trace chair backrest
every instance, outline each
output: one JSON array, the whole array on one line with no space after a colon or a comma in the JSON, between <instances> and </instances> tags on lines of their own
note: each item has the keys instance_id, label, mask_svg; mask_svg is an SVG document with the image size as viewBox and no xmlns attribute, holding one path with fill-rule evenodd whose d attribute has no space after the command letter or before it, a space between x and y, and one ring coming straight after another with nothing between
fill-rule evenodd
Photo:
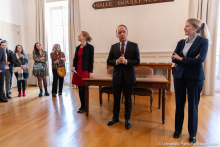
<instances>
[{"instance_id":1,"label":"chair backrest","mask_svg":"<svg viewBox=\"0 0 220 147\"><path fill-rule=\"evenodd\" d=\"M112 74L113 72L113 67L111 67L107 69L107 74Z\"/></svg>"},{"instance_id":2,"label":"chair backrest","mask_svg":"<svg viewBox=\"0 0 220 147\"><path fill-rule=\"evenodd\" d=\"M136 67L135 70L135 74L140 75L153 75L153 69L145 66L138 66L140 67Z\"/></svg>"}]
</instances>

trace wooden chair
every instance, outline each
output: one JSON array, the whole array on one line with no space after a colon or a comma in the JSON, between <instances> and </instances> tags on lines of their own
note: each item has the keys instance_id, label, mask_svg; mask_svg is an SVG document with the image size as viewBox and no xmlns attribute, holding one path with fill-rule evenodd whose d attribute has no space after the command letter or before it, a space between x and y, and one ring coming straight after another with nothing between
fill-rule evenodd
<instances>
[{"instance_id":1,"label":"wooden chair","mask_svg":"<svg viewBox=\"0 0 220 147\"><path fill-rule=\"evenodd\" d=\"M113 94L113 90L112 87L104 87L100 86L99 89L99 97L100 107L102 104L102 93L107 93L108 95L108 103L109 101L109 95L112 94ZM107 70L107 74L112 74L113 72L113 67L112 67L108 69Z\"/></svg>"},{"instance_id":2,"label":"wooden chair","mask_svg":"<svg viewBox=\"0 0 220 147\"><path fill-rule=\"evenodd\" d=\"M152 109L153 95L153 89L147 88L134 88L133 90L134 100L134 104L135 102L135 95L144 96L150 96L150 110L152 113ZM135 74L138 75L152 75L153 73L153 69L145 66L142 66L135 68Z\"/></svg>"},{"instance_id":3,"label":"wooden chair","mask_svg":"<svg viewBox=\"0 0 220 147\"><path fill-rule=\"evenodd\" d=\"M133 93L132 93L134 96L134 105L135 103L135 95L144 96L150 96L150 110L152 113L152 109L153 95L153 89L145 88L133 88ZM136 67L135 70L135 74L138 75L152 75L153 73L153 69L145 66L138 66L140 67ZM123 102L123 96L122 98L122 104Z\"/></svg>"}]
</instances>

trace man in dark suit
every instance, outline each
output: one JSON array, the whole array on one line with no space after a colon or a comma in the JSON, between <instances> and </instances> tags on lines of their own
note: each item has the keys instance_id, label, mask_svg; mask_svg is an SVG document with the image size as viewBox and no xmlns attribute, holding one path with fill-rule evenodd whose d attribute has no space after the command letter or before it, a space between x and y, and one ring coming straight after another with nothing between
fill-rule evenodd
<instances>
[{"instance_id":1,"label":"man in dark suit","mask_svg":"<svg viewBox=\"0 0 220 147\"><path fill-rule=\"evenodd\" d=\"M4 86L4 79L5 65L6 60L5 57L5 50L4 49L0 47L0 102L7 102L9 101L5 99Z\"/></svg>"},{"instance_id":2,"label":"man in dark suit","mask_svg":"<svg viewBox=\"0 0 220 147\"><path fill-rule=\"evenodd\" d=\"M9 50L8 47L8 42L6 40L2 40L1 43L1 47L5 49L7 57L6 60L7 60L6 62L6 66L8 66L4 68L6 68L5 76L6 82L6 94L5 98L11 98L10 94L12 93L10 91L12 84L13 68L14 67L13 60L13 51Z\"/></svg>"},{"instance_id":3,"label":"man in dark suit","mask_svg":"<svg viewBox=\"0 0 220 147\"><path fill-rule=\"evenodd\" d=\"M127 40L128 35L128 31L126 26L124 25L119 25L116 31L116 35L120 42L113 45L111 47L107 61L108 66L114 66L113 71L112 83L113 85L114 106L113 111L113 118L106 124L110 126L114 124L114 123L119 121L120 101L122 89L125 97L125 111L124 115L125 119L125 128L128 129L131 127L130 119L132 106L132 101L131 96L132 94L133 84L136 83L136 79L134 66L136 66L140 64L140 58L138 46L136 43L131 42Z\"/></svg>"}]
</instances>

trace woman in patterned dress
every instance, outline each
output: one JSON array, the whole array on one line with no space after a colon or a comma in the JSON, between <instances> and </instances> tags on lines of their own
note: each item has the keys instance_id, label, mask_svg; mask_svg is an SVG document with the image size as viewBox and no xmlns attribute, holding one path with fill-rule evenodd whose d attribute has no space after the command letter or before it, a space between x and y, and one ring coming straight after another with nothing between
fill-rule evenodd
<instances>
[{"instance_id":1,"label":"woman in patterned dress","mask_svg":"<svg viewBox=\"0 0 220 147\"><path fill-rule=\"evenodd\" d=\"M65 67L65 60L66 62L65 54L62 52L61 51L60 45L59 44L55 44L53 47L53 51L50 55L52 60L52 67L53 77L52 92L52 96L55 97L56 97L57 91L57 83L59 78L59 95L62 95L63 83L63 79L64 79L63 77L59 77L57 73L57 68L61 67Z\"/></svg>"},{"instance_id":2,"label":"woman in patterned dress","mask_svg":"<svg viewBox=\"0 0 220 147\"><path fill-rule=\"evenodd\" d=\"M34 70L33 68L33 75L38 78L38 83L40 91L39 96L40 98L43 94L42 83L41 81L43 81L40 79L43 79L44 87L45 91L45 95L48 96L49 96L49 94L47 90L47 84L46 75L47 77L49 75L48 70L47 63L48 59L48 55L47 52L42 49L42 45L38 42L36 44L35 42L33 53L33 60L35 61L34 64L35 65L39 63L42 63L43 69L44 70Z\"/></svg>"},{"instance_id":3,"label":"woman in patterned dress","mask_svg":"<svg viewBox=\"0 0 220 147\"><path fill-rule=\"evenodd\" d=\"M78 41L82 42L81 43L80 45L76 47L75 56L73 60L73 66L71 70L73 73L74 71L73 77L72 84L77 85L78 85L79 91L79 95L81 103L81 107L77 110L78 113L82 113L85 112L85 85L83 80L82 79L84 78L93 77L93 72L94 54L94 47L87 42L91 42L92 39L88 32L84 31L82 31L78 37Z\"/></svg>"}]
</instances>

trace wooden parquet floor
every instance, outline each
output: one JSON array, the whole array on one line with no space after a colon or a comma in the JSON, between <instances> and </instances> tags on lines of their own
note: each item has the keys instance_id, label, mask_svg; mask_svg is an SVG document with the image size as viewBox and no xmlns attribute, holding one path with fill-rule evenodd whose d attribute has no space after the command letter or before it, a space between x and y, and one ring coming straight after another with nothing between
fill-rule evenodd
<instances>
[{"instance_id":1,"label":"wooden parquet floor","mask_svg":"<svg viewBox=\"0 0 220 147\"><path fill-rule=\"evenodd\" d=\"M112 94L108 103L107 94L103 94L103 105L99 106L98 93L98 88L90 88L90 106L89 104L90 112L88 118L85 113L79 115L76 111L80 106L80 101L78 95L78 90L64 85L63 95L55 98L51 96L38 97L39 91L38 87L27 87L27 96L19 98L17 96L17 88L12 88L12 99L9 99L9 103L0 103L0 147L145 147L168 146L173 146L179 143L179 146L192 146L188 141L188 107L186 102L185 118L182 133L180 138L176 139L172 138L174 131L175 107L175 100L174 93L167 96L166 122L162 125L162 110L157 108L158 100L158 94L154 94L153 107L153 113L150 112L150 99L147 97L142 97L136 96L136 104L133 105L131 117L131 129L126 130L124 126L124 106L121 102L120 121L112 126L107 126L107 122L112 118L113 100ZM220 93L216 93L215 96L201 96L199 108L199 121L197 137L197 146L209 146L213 145L220 146Z\"/></svg>"}]
</instances>

